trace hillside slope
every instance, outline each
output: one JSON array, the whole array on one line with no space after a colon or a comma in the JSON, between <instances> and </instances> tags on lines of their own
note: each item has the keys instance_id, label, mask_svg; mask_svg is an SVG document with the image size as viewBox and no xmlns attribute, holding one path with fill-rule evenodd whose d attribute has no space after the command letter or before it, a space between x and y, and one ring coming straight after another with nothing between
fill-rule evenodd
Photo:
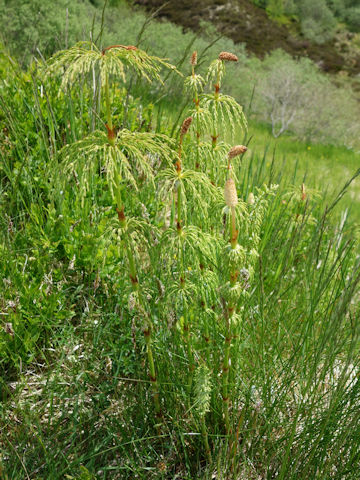
<instances>
[{"instance_id":1,"label":"hillside slope","mask_svg":"<svg viewBox=\"0 0 360 480\"><path fill-rule=\"evenodd\" d=\"M248 0L199 0L195 2L191 0L184 0L180 2L173 0L166 2L162 0L136 0L135 3L145 7L149 10L161 8L158 15L166 18L177 24L181 25L186 29L199 30L203 21L211 22L219 32L229 37L236 43L245 43L248 51L262 58L267 53L277 48L281 48L293 56L308 56L325 71L333 73L345 70L353 75L360 73L360 54L348 62L346 56L346 49L342 51L336 44L335 40L318 45L304 38L300 33L295 34L296 26L290 28L270 19L265 10L256 6Z\"/></svg>"}]
</instances>

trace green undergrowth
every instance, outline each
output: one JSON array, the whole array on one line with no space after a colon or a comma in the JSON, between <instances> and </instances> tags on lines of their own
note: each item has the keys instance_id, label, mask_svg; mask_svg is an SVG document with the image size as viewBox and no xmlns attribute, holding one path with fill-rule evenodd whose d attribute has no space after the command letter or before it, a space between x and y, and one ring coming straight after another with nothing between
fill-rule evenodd
<instances>
[{"instance_id":1,"label":"green undergrowth","mask_svg":"<svg viewBox=\"0 0 360 480\"><path fill-rule=\"evenodd\" d=\"M86 45L82 54L61 53L46 66L34 65L25 72L3 55L0 66L5 79L0 86L0 228L0 361L1 383L0 426L0 477L6 479L265 479L357 479L360 464L359 306L360 265L354 212L345 213L353 191L357 192L356 156L342 149L301 143L287 136L273 144L265 127L250 121L247 133L244 119L233 98L221 99L230 109L223 119L214 105L218 98L212 80L198 104L214 115L201 117L191 97L186 109L179 111L183 98L171 109L157 101L163 88L152 70L151 103L148 88L121 83L121 60L143 75L145 66L158 65L159 60L140 52L120 48L101 53ZM94 62L104 56L102 85L92 70L88 76L76 63L82 55ZM78 68L71 83L61 90L62 72L71 64ZM248 143L248 152L234 156L230 170L228 152L242 143ZM218 83L225 62L216 60L210 69ZM234 191L223 190L230 178L236 186ZM197 93L189 77L187 90ZM191 127L183 120L193 115Z\"/></svg>"}]
</instances>

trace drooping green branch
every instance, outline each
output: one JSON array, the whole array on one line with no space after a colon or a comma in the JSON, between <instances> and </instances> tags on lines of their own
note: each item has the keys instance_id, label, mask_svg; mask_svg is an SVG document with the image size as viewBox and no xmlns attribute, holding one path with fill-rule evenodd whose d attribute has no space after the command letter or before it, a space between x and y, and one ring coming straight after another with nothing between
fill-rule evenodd
<instances>
[{"instance_id":1,"label":"drooping green branch","mask_svg":"<svg viewBox=\"0 0 360 480\"><path fill-rule=\"evenodd\" d=\"M101 50L93 43L89 41L81 41L70 48L66 50L59 51L49 60L46 73L58 73L62 75L62 80L61 85L63 89L68 85L73 85L79 77L83 76L89 73L94 69L100 73L101 85L106 85L106 76L112 75L124 82L126 69L130 69L149 82L155 80L162 83L160 74L163 67L170 69L180 74L173 65L158 57L147 54L146 52L131 45L127 46L123 45L112 45Z\"/></svg>"}]
</instances>

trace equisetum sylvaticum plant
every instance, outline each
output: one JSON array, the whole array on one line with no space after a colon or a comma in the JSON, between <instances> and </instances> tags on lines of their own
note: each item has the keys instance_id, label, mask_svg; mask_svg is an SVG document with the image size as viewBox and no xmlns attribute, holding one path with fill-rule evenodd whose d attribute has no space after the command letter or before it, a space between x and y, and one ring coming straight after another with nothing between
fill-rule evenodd
<instances>
[{"instance_id":1,"label":"equisetum sylvaticum plant","mask_svg":"<svg viewBox=\"0 0 360 480\"><path fill-rule=\"evenodd\" d=\"M133 46L113 45L101 50L91 42L82 42L69 49L56 54L48 63L47 73L62 73L62 88L71 90L77 79L89 78L98 82L104 121L103 128L91 132L85 137L63 147L59 154L67 178L71 179L75 171L80 198L85 197L90 188L91 180L96 175L104 176L114 207L114 214L105 233L113 243L119 240L122 267L119 271L125 308L125 299L141 321L155 415L162 418L161 423L174 418L174 412L167 412L167 404L176 404L181 418L187 418L198 430L202 439L206 458L211 461L211 439L209 432L216 421L231 443L234 432L232 426L240 404L234 393L234 387L241 379L238 351L244 319L242 315L257 263L261 225L268 201L276 187L263 187L251 192L246 203L237 192L242 158L248 149L235 139L240 128L247 129L242 107L233 98L220 92L227 62L236 63L237 56L224 51L213 61L204 77L197 73L197 52L193 53L190 61L191 71L184 83L194 99L179 129L176 140L166 135L118 128L113 119L114 104L112 100L114 87L121 81L126 87L126 73L128 69L145 80L160 83L161 69L175 69L172 65ZM182 359L186 368L170 373L171 366L162 364L168 357L158 349L154 350L154 343L159 337L168 339L166 349ZM133 213L147 207L140 199L145 186L157 209L153 216ZM170 385L173 377L164 378L166 374L179 378L172 391L160 385ZM236 455L236 447L231 447L230 454ZM150 284L155 277L158 289Z\"/></svg>"},{"instance_id":2,"label":"equisetum sylvaticum plant","mask_svg":"<svg viewBox=\"0 0 360 480\"><path fill-rule=\"evenodd\" d=\"M125 70L130 68L148 81L154 80L161 81L159 74L161 67L175 68L171 65L158 57L151 56L134 46L113 45L100 50L92 42L82 42L67 50L58 52L49 63L49 71L63 71L62 87L73 84L78 76L87 74L94 70L98 70L102 95L105 101L106 121L106 131L95 131L83 139L64 148L61 153L67 169L72 172L77 166L81 173L81 183L86 191L90 174L100 167L106 169L107 183L116 206L118 225L112 224L112 231L118 233L124 247L128 262L128 273L134 302L143 320L143 331L146 343L149 373L151 383L156 414L160 416L159 390L151 341L153 326L145 295L139 280L137 268L135 239L144 246L147 242L143 231L148 227L143 221L125 215L124 196L130 186L137 190L138 175L143 174L153 183L153 173L149 156L158 156L171 163L172 153L170 139L160 134L133 132L123 129L116 132L112 119L111 108L111 81L125 81Z\"/></svg>"}]
</instances>

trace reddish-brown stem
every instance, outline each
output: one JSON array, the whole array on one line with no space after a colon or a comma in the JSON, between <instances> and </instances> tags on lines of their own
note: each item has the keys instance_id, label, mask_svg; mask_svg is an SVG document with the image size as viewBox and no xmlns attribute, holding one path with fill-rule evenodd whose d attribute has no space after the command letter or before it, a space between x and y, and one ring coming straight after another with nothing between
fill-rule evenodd
<instances>
[{"instance_id":1,"label":"reddish-brown stem","mask_svg":"<svg viewBox=\"0 0 360 480\"><path fill-rule=\"evenodd\" d=\"M113 45L106 47L102 50L102 55L105 55L106 51L107 51L113 48L123 48L127 50L134 50L134 51L138 50L138 48L134 46L131 45L127 46L119 44L120 45Z\"/></svg>"}]
</instances>

